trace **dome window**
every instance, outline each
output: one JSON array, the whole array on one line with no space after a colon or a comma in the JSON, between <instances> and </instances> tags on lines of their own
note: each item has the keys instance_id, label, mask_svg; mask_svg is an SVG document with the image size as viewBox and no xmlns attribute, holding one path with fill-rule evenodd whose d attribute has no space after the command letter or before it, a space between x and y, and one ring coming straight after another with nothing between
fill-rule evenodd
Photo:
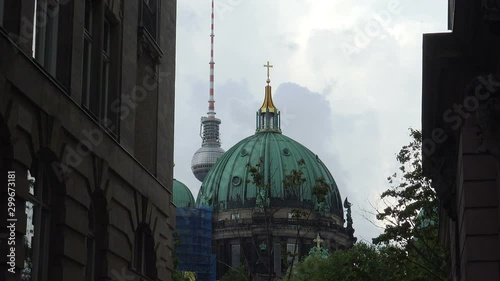
<instances>
[{"instance_id":1,"label":"dome window","mask_svg":"<svg viewBox=\"0 0 500 281\"><path fill-rule=\"evenodd\" d=\"M289 156L291 153L289 149L288 148L284 148L282 151L285 156Z\"/></svg>"},{"instance_id":2,"label":"dome window","mask_svg":"<svg viewBox=\"0 0 500 281\"><path fill-rule=\"evenodd\" d=\"M233 186L237 186L241 184L241 178L237 176L235 176L232 178L232 182Z\"/></svg>"},{"instance_id":3,"label":"dome window","mask_svg":"<svg viewBox=\"0 0 500 281\"><path fill-rule=\"evenodd\" d=\"M244 148L242 150L241 148L240 155L240 156L244 157L244 156L248 155L248 151Z\"/></svg>"}]
</instances>

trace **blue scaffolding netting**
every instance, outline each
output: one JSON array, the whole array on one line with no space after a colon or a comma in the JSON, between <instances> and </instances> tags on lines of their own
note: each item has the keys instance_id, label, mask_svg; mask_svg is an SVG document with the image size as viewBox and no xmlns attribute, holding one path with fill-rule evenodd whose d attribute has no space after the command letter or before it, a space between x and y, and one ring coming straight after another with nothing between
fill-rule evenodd
<instances>
[{"instance_id":1,"label":"blue scaffolding netting","mask_svg":"<svg viewBox=\"0 0 500 281\"><path fill-rule=\"evenodd\" d=\"M215 256L212 252L212 209L208 207L201 207L199 208L176 208L176 228L177 238L179 241L175 249L176 255L179 261L178 268L180 271L195 272L197 281L215 281L216 271L216 261Z\"/></svg>"}]
</instances>

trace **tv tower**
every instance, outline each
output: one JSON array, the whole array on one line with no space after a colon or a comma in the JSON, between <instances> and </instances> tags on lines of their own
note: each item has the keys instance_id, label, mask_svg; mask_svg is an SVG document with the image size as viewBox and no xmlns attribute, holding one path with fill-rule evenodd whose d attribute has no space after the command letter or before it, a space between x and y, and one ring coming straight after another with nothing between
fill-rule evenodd
<instances>
[{"instance_id":1,"label":"tv tower","mask_svg":"<svg viewBox=\"0 0 500 281\"><path fill-rule=\"evenodd\" d=\"M214 0L212 0L211 21L211 32L210 36L211 40L210 67L210 85L207 116L201 117L200 132L200 136L202 139L202 143L201 148L198 149L193 156L191 166L193 173L197 179L202 182L219 157L225 152L221 147L219 127L221 123L220 119L215 117L214 82L214 36Z\"/></svg>"}]
</instances>

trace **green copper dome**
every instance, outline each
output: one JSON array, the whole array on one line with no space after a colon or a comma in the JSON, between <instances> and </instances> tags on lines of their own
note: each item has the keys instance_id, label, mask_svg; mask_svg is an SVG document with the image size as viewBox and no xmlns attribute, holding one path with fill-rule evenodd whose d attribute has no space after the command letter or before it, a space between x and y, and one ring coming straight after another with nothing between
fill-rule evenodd
<instances>
[{"instance_id":1,"label":"green copper dome","mask_svg":"<svg viewBox=\"0 0 500 281\"><path fill-rule=\"evenodd\" d=\"M264 204L268 204L273 207L316 209L325 214L335 214L343 219L343 212L341 198L339 191L332 176L319 157L304 146L281 133L281 114L272 99L269 75L269 68L273 66L265 65L268 69L267 85L265 87L265 97L262 106L256 111L256 131L255 135L245 138L217 159L216 163L211 169L204 180L197 198L198 205L206 205L213 208L215 213L233 209L260 207ZM302 177L306 181L298 188L284 187L283 181L294 170L301 169L303 173ZM260 172L270 189L259 188L254 184L250 166L255 167L258 163L260 167ZM325 198L325 202L319 203L317 197L313 195L313 188L320 185L327 185L329 190Z\"/></svg>"},{"instance_id":2,"label":"green copper dome","mask_svg":"<svg viewBox=\"0 0 500 281\"><path fill-rule=\"evenodd\" d=\"M198 204L211 206L216 211L221 211L240 208L251 208L256 206L256 187L252 182L252 178L248 164L255 166L262 157L264 178L271 180L270 199L270 205L294 208L301 207L313 209L317 203L312 193L313 186L317 184L317 179L322 179L329 185L330 190L326 198L326 211L343 217L341 197L333 177L318 156L304 146L290 138L276 131L259 131L254 135L246 138L234 146L219 158L203 182L197 200ZM291 170L299 168L298 161L304 159L303 176L306 180L299 192L292 194L286 191L283 185L283 179L289 174Z\"/></svg>"},{"instance_id":3,"label":"green copper dome","mask_svg":"<svg viewBox=\"0 0 500 281\"><path fill-rule=\"evenodd\" d=\"M173 201L176 207L179 208L190 207L194 207L195 205L195 201L193 196L191 192L187 186L181 182L174 179L173 182Z\"/></svg>"}]
</instances>

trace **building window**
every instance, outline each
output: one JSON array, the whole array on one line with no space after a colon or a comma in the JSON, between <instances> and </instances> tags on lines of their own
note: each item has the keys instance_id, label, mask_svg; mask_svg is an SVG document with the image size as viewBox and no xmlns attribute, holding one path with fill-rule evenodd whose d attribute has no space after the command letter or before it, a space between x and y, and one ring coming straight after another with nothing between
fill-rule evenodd
<instances>
[{"instance_id":1,"label":"building window","mask_svg":"<svg viewBox=\"0 0 500 281\"><path fill-rule=\"evenodd\" d=\"M287 243L287 260L290 264L292 260L294 255L298 252L298 245L295 243ZM298 260L297 256L294 261L294 264L297 260L298 262Z\"/></svg>"},{"instance_id":2,"label":"building window","mask_svg":"<svg viewBox=\"0 0 500 281\"><path fill-rule=\"evenodd\" d=\"M240 177L236 176L235 175L232 179L232 182L233 186L237 186L241 184L242 181Z\"/></svg>"},{"instance_id":3,"label":"building window","mask_svg":"<svg viewBox=\"0 0 500 281\"><path fill-rule=\"evenodd\" d=\"M0 25L7 33L15 38L20 39L19 36L20 25L21 21L19 16L21 12L21 7L22 1L10 1L0 0Z\"/></svg>"},{"instance_id":4,"label":"building window","mask_svg":"<svg viewBox=\"0 0 500 281\"><path fill-rule=\"evenodd\" d=\"M298 186L289 186L285 188L285 198L287 199L294 200L298 200L299 198L299 191L300 187Z\"/></svg>"},{"instance_id":5,"label":"building window","mask_svg":"<svg viewBox=\"0 0 500 281\"><path fill-rule=\"evenodd\" d=\"M156 254L154 248L154 242L152 234L148 227L143 225L136 230L135 244L134 267L137 272L149 278L156 280L157 273L156 266Z\"/></svg>"},{"instance_id":6,"label":"building window","mask_svg":"<svg viewBox=\"0 0 500 281\"><path fill-rule=\"evenodd\" d=\"M108 108L110 101L109 102L110 82L110 67L111 61L110 56L111 48L110 50L111 40L111 26L109 20L106 18L104 22L103 30L104 36L103 34L102 55L102 66L101 97L101 115L105 121L104 122L105 125L109 125L108 118Z\"/></svg>"},{"instance_id":7,"label":"building window","mask_svg":"<svg viewBox=\"0 0 500 281\"><path fill-rule=\"evenodd\" d=\"M296 253L296 243L287 243L287 252L293 255L294 254Z\"/></svg>"},{"instance_id":8,"label":"building window","mask_svg":"<svg viewBox=\"0 0 500 281\"><path fill-rule=\"evenodd\" d=\"M35 25L33 37L32 56L51 74L55 77L56 73L57 46L58 38L58 24L59 4L54 0L35 0L35 8L33 21Z\"/></svg>"},{"instance_id":9,"label":"building window","mask_svg":"<svg viewBox=\"0 0 500 281\"><path fill-rule=\"evenodd\" d=\"M84 34L83 63L83 74L82 85L83 83L82 96L83 106L89 109L90 103L91 83L92 53L92 44L93 14L93 8L91 0L86 0L85 3L84 28Z\"/></svg>"},{"instance_id":10,"label":"building window","mask_svg":"<svg viewBox=\"0 0 500 281\"><path fill-rule=\"evenodd\" d=\"M158 22L157 24L158 19L157 16L158 4L159 4L157 0L143 0L142 11L142 24L141 24L148 32L150 34L152 38L156 40L157 36L157 28Z\"/></svg>"},{"instance_id":11,"label":"building window","mask_svg":"<svg viewBox=\"0 0 500 281\"><path fill-rule=\"evenodd\" d=\"M87 215L88 219L88 225L86 241L87 255L87 260L85 270L85 281L89 281L100 280L100 277L103 273L103 267L106 251L102 251L107 248L107 220L106 202L102 192L100 190L96 190L92 195L90 204Z\"/></svg>"},{"instance_id":12,"label":"building window","mask_svg":"<svg viewBox=\"0 0 500 281\"><path fill-rule=\"evenodd\" d=\"M120 52L119 39L119 31L120 25L117 19L113 15L112 11L105 5L97 5L93 0L85 0L83 39L82 86L82 106L87 109L96 120L107 128L116 137L118 136L119 122L119 114L116 109L120 101L119 88L119 56ZM104 17L99 16L104 13Z\"/></svg>"},{"instance_id":13,"label":"building window","mask_svg":"<svg viewBox=\"0 0 500 281\"><path fill-rule=\"evenodd\" d=\"M0 26L3 26L3 20L4 8L5 0L0 0Z\"/></svg>"},{"instance_id":14,"label":"building window","mask_svg":"<svg viewBox=\"0 0 500 281\"><path fill-rule=\"evenodd\" d=\"M95 219L94 212L93 204L91 203L88 213L88 230L86 242L87 244L87 261L85 275L85 281L91 281L95 280L95 263L96 245L95 241L96 237L95 233L96 233Z\"/></svg>"},{"instance_id":15,"label":"building window","mask_svg":"<svg viewBox=\"0 0 500 281\"><path fill-rule=\"evenodd\" d=\"M241 253L240 250L240 244L232 244L231 247L231 267L235 268L239 266L240 266Z\"/></svg>"},{"instance_id":16,"label":"building window","mask_svg":"<svg viewBox=\"0 0 500 281\"><path fill-rule=\"evenodd\" d=\"M119 24L114 19L107 15L111 13L108 9L104 22L103 27L102 58L102 69L101 92L101 112L100 119L102 124L112 133L117 137L119 132L119 112L112 106L120 103L119 82L119 77L120 65L119 61L120 57L119 34Z\"/></svg>"},{"instance_id":17,"label":"building window","mask_svg":"<svg viewBox=\"0 0 500 281\"><path fill-rule=\"evenodd\" d=\"M231 215L231 219L234 220L240 219L240 214L238 213L234 213L232 214Z\"/></svg>"},{"instance_id":18,"label":"building window","mask_svg":"<svg viewBox=\"0 0 500 281\"><path fill-rule=\"evenodd\" d=\"M26 232L23 238L24 250L25 255L24 260L24 267L21 273L21 281L47 281L46 277L48 272L47 264L48 258L50 218L48 180L45 175L44 166L39 164L37 171L32 175L30 170L28 170L29 193L29 197L26 202L25 211L27 217L26 224Z\"/></svg>"}]
</instances>

